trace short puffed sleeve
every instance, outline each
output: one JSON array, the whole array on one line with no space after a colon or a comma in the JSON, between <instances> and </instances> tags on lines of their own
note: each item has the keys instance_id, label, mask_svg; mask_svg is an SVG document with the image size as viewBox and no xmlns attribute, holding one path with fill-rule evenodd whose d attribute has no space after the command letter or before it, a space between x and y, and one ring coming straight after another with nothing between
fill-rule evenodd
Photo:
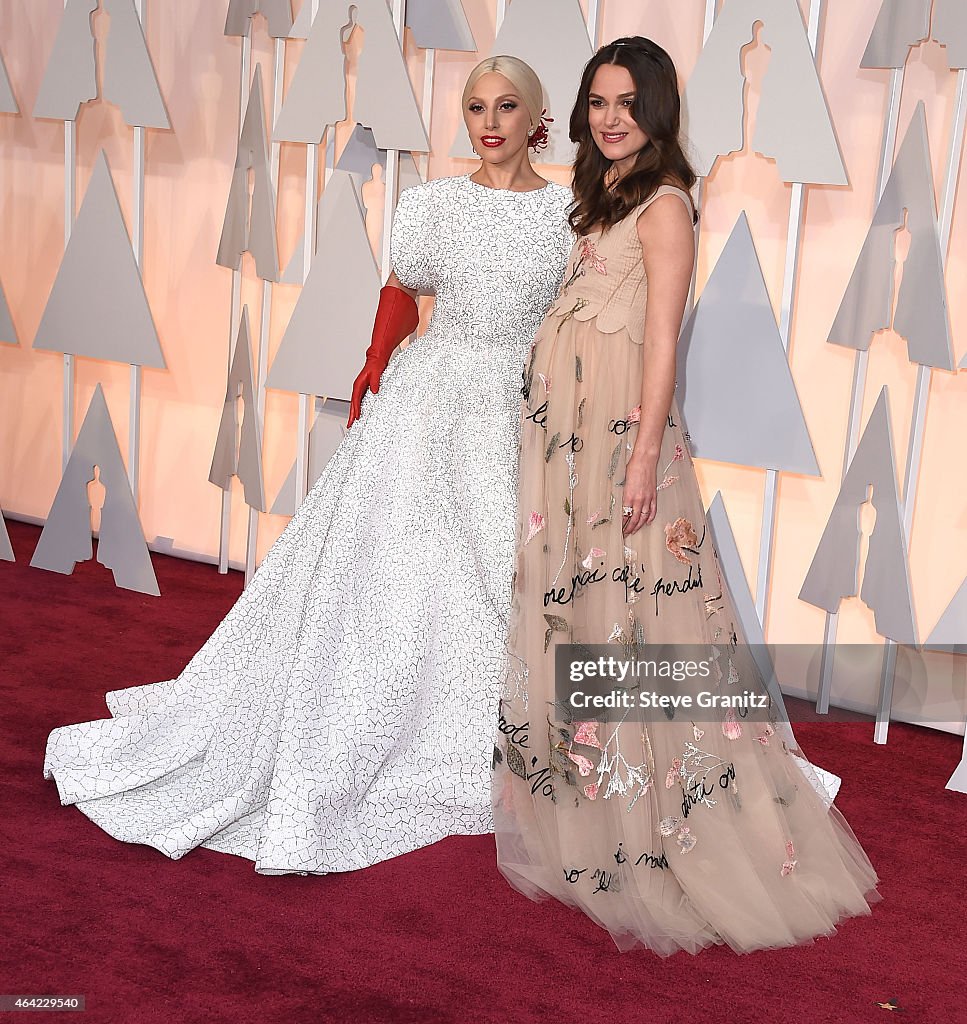
<instances>
[{"instance_id":1,"label":"short puffed sleeve","mask_svg":"<svg viewBox=\"0 0 967 1024\"><path fill-rule=\"evenodd\" d=\"M394 215L391 237L391 262L397 277L402 285L420 292L431 292L435 289L430 265L437 248L430 188L420 185L402 190Z\"/></svg>"}]
</instances>

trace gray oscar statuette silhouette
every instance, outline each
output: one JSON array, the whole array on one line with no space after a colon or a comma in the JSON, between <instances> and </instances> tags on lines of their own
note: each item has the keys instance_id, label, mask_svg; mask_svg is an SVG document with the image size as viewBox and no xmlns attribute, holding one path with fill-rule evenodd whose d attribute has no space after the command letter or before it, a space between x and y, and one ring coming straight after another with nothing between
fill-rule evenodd
<instances>
[{"instance_id":1,"label":"gray oscar statuette silhouette","mask_svg":"<svg viewBox=\"0 0 967 1024\"><path fill-rule=\"evenodd\" d=\"M156 596L160 593L127 475L101 385L97 385L31 561L30 566L66 574L72 573L77 562L89 560L93 555L89 485L97 476L107 492L101 515L97 561L111 569L117 586Z\"/></svg>"}]
</instances>

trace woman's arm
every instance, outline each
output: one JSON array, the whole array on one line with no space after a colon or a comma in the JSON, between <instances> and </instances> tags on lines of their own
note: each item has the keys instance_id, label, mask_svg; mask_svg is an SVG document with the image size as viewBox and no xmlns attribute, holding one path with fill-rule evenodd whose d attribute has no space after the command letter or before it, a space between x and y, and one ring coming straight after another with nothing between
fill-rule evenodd
<instances>
[{"instance_id":1,"label":"woman's arm","mask_svg":"<svg viewBox=\"0 0 967 1024\"><path fill-rule=\"evenodd\" d=\"M400 282L394 270L390 274L386 282L386 286L390 287L394 287L403 291L412 298L416 300L418 293L416 290L403 286Z\"/></svg>"},{"instance_id":2,"label":"woman's arm","mask_svg":"<svg viewBox=\"0 0 967 1024\"><path fill-rule=\"evenodd\" d=\"M628 536L654 519L657 511L657 462L675 387L676 351L694 263L694 229L687 209L677 196L667 195L656 199L639 217L637 225L647 283L647 300L642 357L644 363L641 398L641 416L635 445L628 461L622 506L634 508L634 514L625 517L624 535Z\"/></svg>"}]
</instances>

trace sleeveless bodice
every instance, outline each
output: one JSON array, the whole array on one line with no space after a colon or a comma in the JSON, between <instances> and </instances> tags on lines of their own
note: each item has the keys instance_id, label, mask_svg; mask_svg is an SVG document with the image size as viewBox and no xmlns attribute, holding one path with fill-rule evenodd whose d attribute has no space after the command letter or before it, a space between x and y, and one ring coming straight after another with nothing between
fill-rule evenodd
<instances>
[{"instance_id":1,"label":"sleeveless bodice","mask_svg":"<svg viewBox=\"0 0 967 1024\"><path fill-rule=\"evenodd\" d=\"M663 185L617 224L604 231L597 230L575 239L560 292L549 312L553 316L566 316L585 321L597 318L597 329L607 334L625 330L637 345L643 342L647 287L640 242L637 233L637 221L640 214L663 194L674 194L683 199L691 214L692 206L688 193L674 186Z\"/></svg>"}]
</instances>

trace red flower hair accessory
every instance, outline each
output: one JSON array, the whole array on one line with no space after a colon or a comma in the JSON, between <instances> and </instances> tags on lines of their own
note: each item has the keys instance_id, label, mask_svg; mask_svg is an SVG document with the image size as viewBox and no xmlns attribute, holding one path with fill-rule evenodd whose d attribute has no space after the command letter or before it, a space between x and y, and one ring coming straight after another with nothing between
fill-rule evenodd
<instances>
[{"instance_id":1,"label":"red flower hair accessory","mask_svg":"<svg viewBox=\"0 0 967 1024\"><path fill-rule=\"evenodd\" d=\"M538 124L530 135L528 145L532 149L537 152L547 147L549 140L549 135L547 124L553 122L554 118L545 116L547 112L545 107L542 111Z\"/></svg>"}]
</instances>

